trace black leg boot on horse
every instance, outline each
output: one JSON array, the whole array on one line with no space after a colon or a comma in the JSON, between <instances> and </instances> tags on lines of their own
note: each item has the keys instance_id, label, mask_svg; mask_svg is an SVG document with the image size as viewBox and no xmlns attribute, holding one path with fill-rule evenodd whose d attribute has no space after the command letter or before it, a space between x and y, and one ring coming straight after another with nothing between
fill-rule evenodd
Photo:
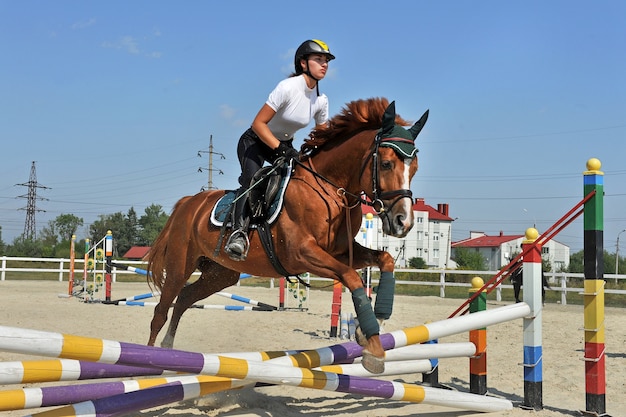
<instances>
[{"instance_id":1,"label":"black leg boot on horse","mask_svg":"<svg viewBox=\"0 0 626 417\"><path fill-rule=\"evenodd\" d=\"M249 248L249 242L248 231L249 221L247 199L247 193L245 189L241 188L238 192L233 204L231 233L224 248L231 260L240 261L246 260Z\"/></svg>"}]
</instances>

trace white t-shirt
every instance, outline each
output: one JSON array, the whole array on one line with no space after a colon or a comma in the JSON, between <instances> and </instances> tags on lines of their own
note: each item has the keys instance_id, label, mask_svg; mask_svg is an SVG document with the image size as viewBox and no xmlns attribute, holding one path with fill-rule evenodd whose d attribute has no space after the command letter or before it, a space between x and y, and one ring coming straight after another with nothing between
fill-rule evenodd
<instances>
[{"instance_id":1,"label":"white t-shirt","mask_svg":"<svg viewBox=\"0 0 626 417\"><path fill-rule=\"evenodd\" d=\"M285 141L291 139L297 131L307 126L314 118L316 125L327 123L328 119L329 106L327 96L322 94L318 97L316 88L311 89L306 85L306 81L303 75L298 76L290 77L280 82L270 94L266 102L276 113L273 118L269 121L268 126L271 131L278 140Z\"/></svg>"}]
</instances>

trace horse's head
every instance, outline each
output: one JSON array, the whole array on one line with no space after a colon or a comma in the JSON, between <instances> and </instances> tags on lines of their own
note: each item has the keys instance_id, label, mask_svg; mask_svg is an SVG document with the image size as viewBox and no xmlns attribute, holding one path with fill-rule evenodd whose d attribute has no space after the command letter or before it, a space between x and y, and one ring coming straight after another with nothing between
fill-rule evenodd
<instances>
[{"instance_id":1,"label":"horse's head","mask_svg":"<svg viewBox=\"0 0 626 417\"><path fill-rule=\"evenodd\" d=\"M395 102L391 102L386 109L382 119L382 127L376 136L373 154L373 169L372 174L373 180L371 196L374 208L378 213L382 221L384 233L396 237L405 237L413 226L414 218L412 207L412 193L410 189L410 181L418 169L417 154L418 150L415 146L415 140L428 119L428 111L408 130L396 124Z\"/></svg>"}]
</instances>

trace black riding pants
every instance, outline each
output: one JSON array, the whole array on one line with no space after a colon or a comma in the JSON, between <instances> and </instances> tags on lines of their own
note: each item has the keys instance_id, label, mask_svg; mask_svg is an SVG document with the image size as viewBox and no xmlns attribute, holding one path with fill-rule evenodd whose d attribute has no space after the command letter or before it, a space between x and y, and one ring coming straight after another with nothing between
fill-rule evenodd
<instances>
[{"instance_id":1,"label":"black riding pants","mask_svg":"<svg viewBox=\"0 0 626 417\"><path fill-rule=\"evenodd\" d=\"M251 181L254 175L263 165L265 161L272 163L274 159L274 151L264 143L261 140L251 128L243 133L238 143L237 152L238 158L241 166L242 172L238 180L241 186L246 188L250 186ZM284 142L292 147L292 139Z\"/></svg>"}]
</instances>

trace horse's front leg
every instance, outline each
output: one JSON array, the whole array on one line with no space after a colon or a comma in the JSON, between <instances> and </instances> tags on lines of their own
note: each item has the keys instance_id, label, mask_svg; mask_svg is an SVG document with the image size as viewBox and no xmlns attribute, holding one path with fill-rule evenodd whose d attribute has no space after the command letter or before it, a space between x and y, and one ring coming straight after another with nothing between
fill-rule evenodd
<instances>
[{"instance_id":1,"label":"horse's front leg","mask_svg":"<svg viewBox=\"0 0 626 417\"><path fill-rule=\"evenodd\" d=\"M359 344L363 346L362 359L362 364L365 369L372 373L382 373L384 370L384 361L385 353L380 340L380 324L376 317L369 298L366 293L359 275L353 270L355 276L359 283L355 286L349 284L347 280L343 283L350 289L355 310L359 324L359 331L362 335L359 339Z\"/></svg>"},{"instance_id":2,"label":"horse's front leg","mask_svg":"<svg viewBox=\"0 0 626 417\"><path fill-rule=\"evenodd\" d=\"M369 249L353 241L353 265L355 269L360 269L371 266L378 266L380 273L380 277L375 299L374 310L375 315L380 324L392 316L395 292L394 259L388 252Z\"/></svg>"},{"instance_id":3,"label":"horse's front leg","mask_svg":"<svg viewBox=\"0 0 626 417\"><path fill-rule=\"evenodd\" d=\"M384 361L385 353L379 338L380 328L369 298L366 293L361 278L354 268L349 267L347 263L334 258L317 246L312 245L308 246L303 245L304 252L302 258L307 260L306 268L309 272L322 276L333 277L343 283L351 291L352 299L360 328L364 335L365 339L363 343L362 364L366 370L372 373L382 373L384 369Z\"/></svg>"}]
</instances>

